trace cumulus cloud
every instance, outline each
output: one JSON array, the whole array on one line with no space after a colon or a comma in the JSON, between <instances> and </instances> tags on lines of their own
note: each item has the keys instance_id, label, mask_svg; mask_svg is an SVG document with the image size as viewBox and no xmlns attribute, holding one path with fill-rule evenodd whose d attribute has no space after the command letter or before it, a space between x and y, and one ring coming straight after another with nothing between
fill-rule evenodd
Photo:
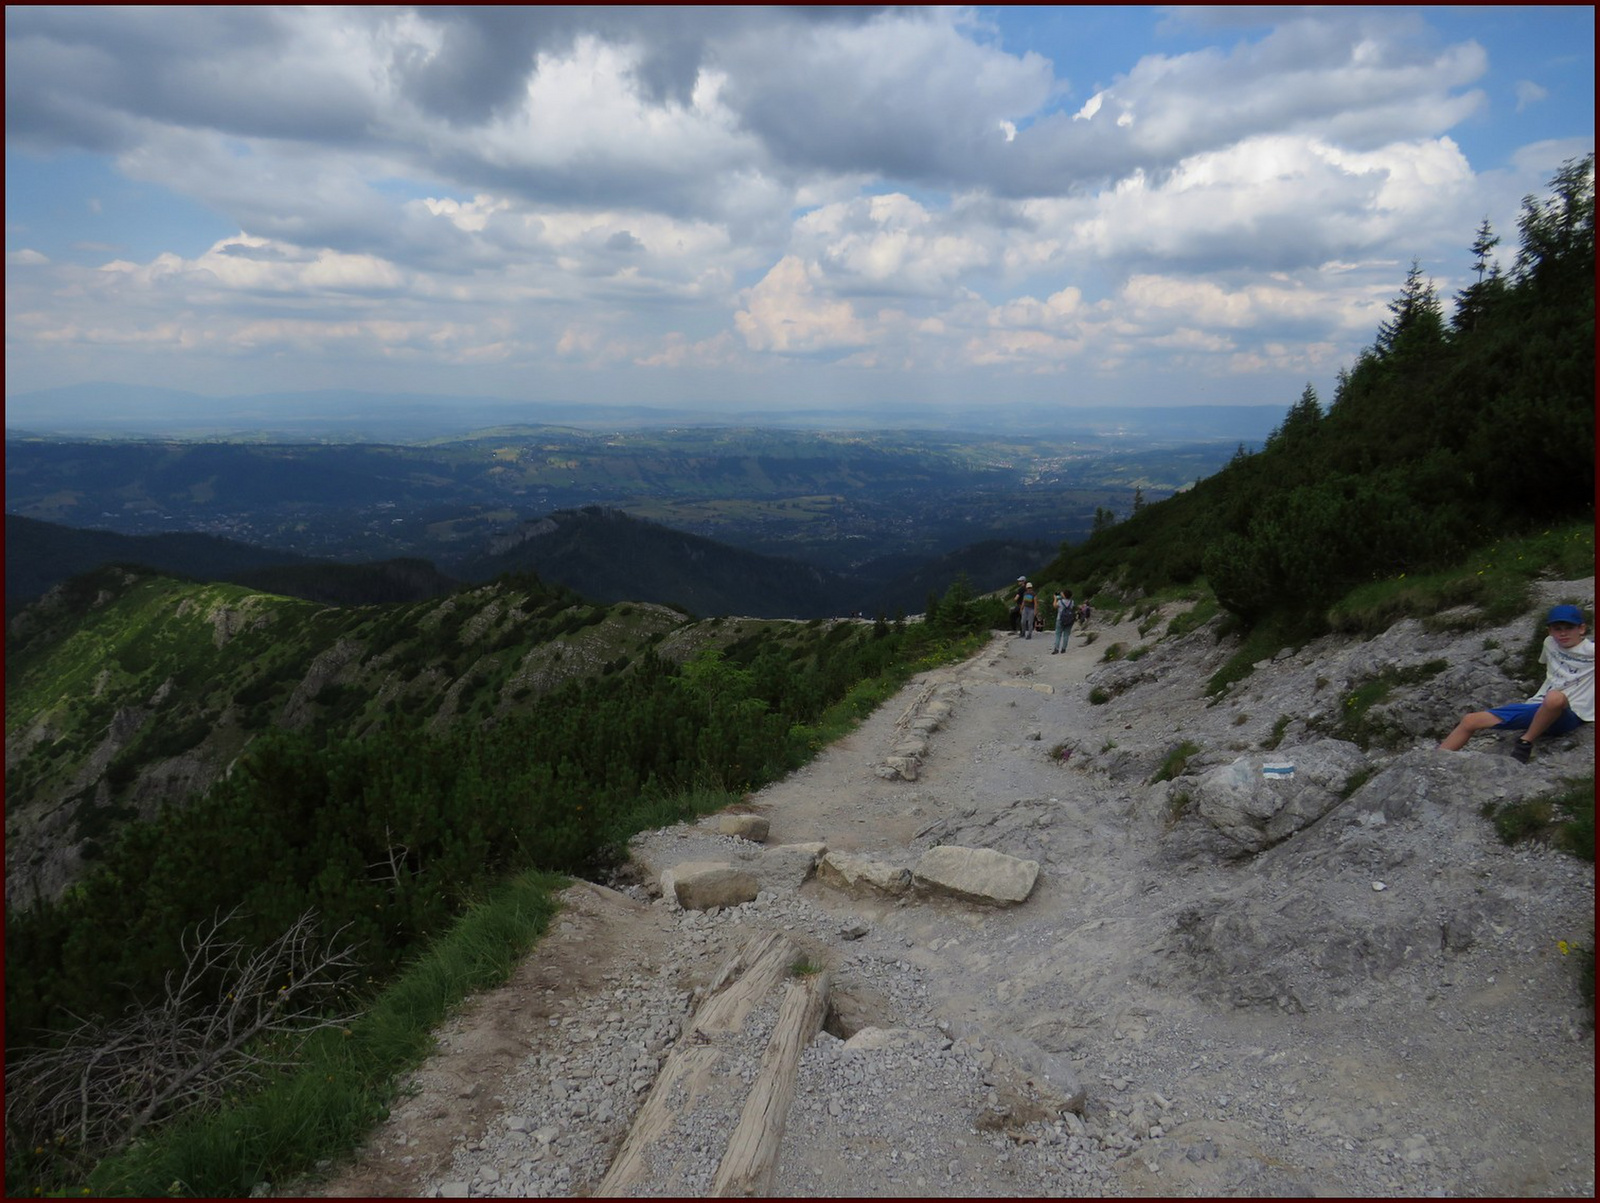
<instances>
[{"instance_id":1,"label":"cumulus cloud","mask_svg":"<svg viewBox=\"0 0 1600 1203\"><path fill-rule=\"evenodd\" d=\"M1143 358L1213 373L1300 370L1366 338L1413 255L1464 243L1486 210L1504 227L1564 143L1531 148L1494 172L1475 167L1451 132L1483 112L1490 47L1439 37L1420 13L1381 8L1172 10L1169 24L1214 35L1202 49L1143 55L1085 90L1037 51L1010 49L966 8L571 8L11 9L7 17L7 144L19 152L111 154L121 175L221 213L240 234L213 244L75 266L20 246L8 253L8 347L140 344L519 365L555 354L561 364L746 371L764 356L873 370L1104 370ZM1516 85L1519 112L1546 99L1540 85Z\"/></svg>"}]
</instances>

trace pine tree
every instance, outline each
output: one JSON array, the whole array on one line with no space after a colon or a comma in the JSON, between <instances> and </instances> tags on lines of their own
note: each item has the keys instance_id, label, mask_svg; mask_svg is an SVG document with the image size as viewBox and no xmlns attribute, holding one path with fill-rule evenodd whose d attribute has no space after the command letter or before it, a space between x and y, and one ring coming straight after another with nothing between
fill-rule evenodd
<instances>
[{"instance_id":1,"label":"pine tree","mask_svg":"<svg viewBox=\"0 0 1600 1203\"><path fill-rule=\"evenodd\" d=\"M1387 306L1393 318L1381 324L1376 341L1377 354L1384 358L1408 355L1440 345L1443 341L1444 327L1441 308L1432 281L1425 281L1419 261L1413 261L1400 295Z\"/></svg>"},{"instance_id":2,"label":"pine tree","mask_svg":"<svg viewBox=\"0 0 1600 1203\"><path fill-rule=\"evenodd\" d=\"M1497 264L1490 259L1491 251L1500 243L1500 238L1493 234L1490 222L1485 217L1471 246L1474 257L1473 269L1477 277L1476 282L1457 293L1457 307L1452 324L1456 333L1469 333L1479 326L1492 303L1504 293L1504 283Z\"/></svg>"}]
</instances>

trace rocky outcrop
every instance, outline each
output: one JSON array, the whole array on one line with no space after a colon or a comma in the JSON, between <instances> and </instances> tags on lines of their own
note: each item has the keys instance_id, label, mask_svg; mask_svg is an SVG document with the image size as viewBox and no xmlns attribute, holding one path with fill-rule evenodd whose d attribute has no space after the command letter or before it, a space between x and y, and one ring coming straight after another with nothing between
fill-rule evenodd
<instances>
[{"instance_id":1,"label":"rocky outcrop","mask_svg":"<svg viewBox=\"0 0 1600 1203\"><path fill-rule=\"evenodd\" d=\"M1243 854L1255 853L1282 840L1325 815L1338 802L1349 783L1368 768L1367 756L1356 745L1336 740L1325 740L1292 749L1292 753L1248 755L1204 773L1190 787L1199 816Z\"/></svg>"}]
</instances>

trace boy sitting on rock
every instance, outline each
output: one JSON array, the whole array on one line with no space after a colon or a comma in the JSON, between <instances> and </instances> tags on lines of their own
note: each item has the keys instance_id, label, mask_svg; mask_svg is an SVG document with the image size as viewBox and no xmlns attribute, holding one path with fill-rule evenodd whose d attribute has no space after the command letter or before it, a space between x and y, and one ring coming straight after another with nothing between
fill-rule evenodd
<instances>
[{"instance_id":1,"label":"boy sitting on rock","mask_svg":"<svg viewBox=\"0 0 1600 1203\"><path fill-rule=\"evenodd\" d=\"M1594 718L1594 645L1588 636L1583 612L1574 605L1557 605L1548 613L1546 638L1538 660L1548 668L1543 685L1527 702L1467 714L1439 745L1440 750L1459 751L1476 731L1491 729L1521 730L1525 733L1512 743L1511 756L1522 764L1530 761L1533 741L1545 734L1560 735L1573 730Z\"/></svg>"}]
</instances>

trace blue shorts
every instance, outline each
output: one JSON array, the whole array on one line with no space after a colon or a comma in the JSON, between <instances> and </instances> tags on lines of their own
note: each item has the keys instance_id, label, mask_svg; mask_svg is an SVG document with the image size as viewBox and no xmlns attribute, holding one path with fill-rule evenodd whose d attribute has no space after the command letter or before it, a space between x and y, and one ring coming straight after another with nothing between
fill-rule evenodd
<instances>
[{"instance_id":1,"label":"blue shorts","mask_svg":"<svg viewBox=\"0 0 1600 1203\"><path fill-rule=\"evenodd\" d=\"M1494 730L1525 730L1540 707L1538 702L1502 706L1487 711L1501 720ZM1562 735L1579 727L1585 723L1568 707L1543 733L1548 736Z\"/></svg>"}]
</instances>

